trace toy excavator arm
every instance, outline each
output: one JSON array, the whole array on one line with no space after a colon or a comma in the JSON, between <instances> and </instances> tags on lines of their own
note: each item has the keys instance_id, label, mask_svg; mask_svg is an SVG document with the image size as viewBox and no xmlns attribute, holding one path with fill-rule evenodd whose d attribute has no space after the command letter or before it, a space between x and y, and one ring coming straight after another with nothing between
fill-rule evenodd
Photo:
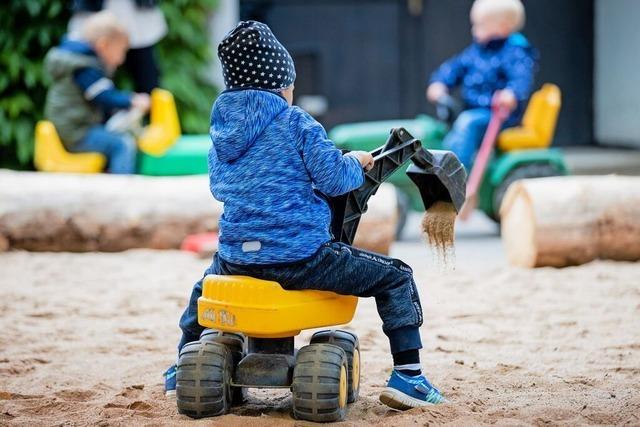
<instances>
[{"instance_id":1,"label":"toy excavator arm","mask_svg":"<svg viewBox=\"0 0 640 427\"><path fill-rule=\"evenodd\" d=\"M376 193L380 185L409 160L413 163L406 172L419 189L426 210L437 201L450 201L459 210L464 202L465 196L466 172L456 156L452 152L438 150L428 151L422 148L422 144L403 128L393 129L386 143L372 152L375 162L374 167L365 174L365 182L361 187L346 194L335 197L328 197L332 211L332 219L331 230L335 240L352 245L362 215L366 212L368 199Z\"/></svg>"}]
</instances>

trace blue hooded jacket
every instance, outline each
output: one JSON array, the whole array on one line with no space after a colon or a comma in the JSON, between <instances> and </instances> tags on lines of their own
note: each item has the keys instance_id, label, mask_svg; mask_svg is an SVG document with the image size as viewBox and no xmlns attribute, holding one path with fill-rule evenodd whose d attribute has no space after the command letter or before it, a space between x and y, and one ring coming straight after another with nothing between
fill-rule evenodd
<instances>
[{"instance_id":1,"label":"blue hooded jacket","mask_svg":"<svg viewBox=\"0 0 640 427\"><path fill-rule=\"evenodd\" d=\"M274 264L295 262L312 256L321 245L331 240L330 228L331 214L328 204L315 190L329 196L336 196L360 187L364 181L364 173L359 161L354 156L342 154L327 137L323 127L299 107L289 107L284 98L275 93L264 90L228 90L219 96L213 107L210 134L213 143L209 153L210 188L214 197L224 203L224 212L219 223L220 234L219 253L224 260L239 264Z\"/></svg>"},{"instance_id":2,"label":"blue hooded jacket","mask_svg":"<svg viewBox=\"0 0 640 427\"><path fill-rule=\"evenodd\" d=\"M462 96L466 109L477 108L490 108L493 94L498 90L507 88L513 91L518 101L518 107L511 118L519 118L532 91L538 53L521 33L516 33L505 39L494 40L484 44L475 42L460 53L442 64L431 76L430 82L441 82L451 89L459 85L462 86Z\"/></svg>"}]
</instances>

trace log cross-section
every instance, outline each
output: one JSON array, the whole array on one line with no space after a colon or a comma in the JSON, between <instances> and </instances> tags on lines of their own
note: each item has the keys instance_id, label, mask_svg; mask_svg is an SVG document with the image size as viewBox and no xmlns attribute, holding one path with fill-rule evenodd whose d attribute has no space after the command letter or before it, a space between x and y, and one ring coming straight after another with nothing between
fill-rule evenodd
<instances>
[{"instance_id":1,"label":"log cross-section","mask_svg":"<svg viewBox=\"0 0 640 427\"><path fill-rule=\"evenodd\" d=\"M507 256L511 264L522 267L565 266L582 264L598 258L625 261L640 261L640 177L614 176L603 176L551 177L518 181L509 187L500 210L502 237Z\"/></svg>"}]
</instances>

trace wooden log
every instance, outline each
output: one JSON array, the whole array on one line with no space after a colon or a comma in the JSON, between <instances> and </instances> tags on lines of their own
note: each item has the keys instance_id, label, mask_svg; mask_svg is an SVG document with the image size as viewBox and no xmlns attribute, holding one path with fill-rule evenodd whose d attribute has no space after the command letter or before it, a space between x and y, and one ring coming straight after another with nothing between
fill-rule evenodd
<instances>
[{"instance_id":1,"label":"wooden log","mask_svg":"<svg viewBox=\"0 0 640 427\"><path fill-rule=\"evenodd\" d=\"M120 251L132 248L148 248L163 249L178 248L186 235L217 230L219 218L224 206L210 195L208 176L168 177L120 176L103 174L85 175L0 171L0 250L19 249L38 251ZM395 228L395 209L388 209L389 199L396 194L392 186L385 186L371 200L369 213L363 217L358 244L365 249L387 251L395 236L388 229Z\"/></svg>"},{"instance_id":2,"label":"wooden log","mask_svg":"<svg viewBox=\"0 0 640 427\"><path fill-rule=\"evenodd\" d=\"M509 261L515 266L528 267L554 266L559 267L582 264L598 258L626 261L640 261L640 177L612 176L577 176L532 179L519 181L509 187L500 210L502 238Z\"/></svg>"},{"instance_id":3,"label":"wooden log","mask_svg":"<svg viewBox=\"0 0 640 427\"><path fill-rule=\"evenodd\" d=\"M121 176L101 174L79 175L0 171L0 235L9 242L9 248L37 251L118 251L139 247L162 249L178 248L185 235L217 229L218 218L222 211L222 204L211 198L206 177L159 178L140 176Z\"/></svg>"},{"instance_id":4,"label":"wooden log","mask_svg":"<svg viewBox=\"0 0 640 427\"><path fill-rule=\"evenodd\" d=\"M362 217L353 244L357 247L386 255L389 254L391 244L395 241L395 237L398 221L398 213L397 194L394 186L387 184L383 184L379 188L376 194L369 199L367 212Z\"/></svg>"}]
</instances>

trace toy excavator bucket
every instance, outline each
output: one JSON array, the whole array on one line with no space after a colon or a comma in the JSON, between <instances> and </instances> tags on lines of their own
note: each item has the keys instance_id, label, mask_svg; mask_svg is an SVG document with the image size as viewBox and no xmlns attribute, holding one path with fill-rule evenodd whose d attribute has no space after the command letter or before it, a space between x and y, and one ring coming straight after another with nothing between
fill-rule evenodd
<instances>
[{"instance_id":1,"label":"toy excavator bucket","mask_svg":"<svg viewBox=\"0 0 640 427\"><path fill-rule=\"evenodd\" d=\"M428 150L421 149L411 159L413 163L407 170L407 176L415 183L419 190L426 210L438 201L451 202L459 213L465 201L466 183L467 176L465 169L455 154L449 151L435 150Z\"/></svg>"},{"instance_id":2,"label":"toy excavator bucket","mask_svg":"<svg viewBox=\"0 0 640 427\"><path fill-rule=\"evenodd\" d=\"M385 144L372 152L375 162L374 167L365 174L365 182L361 187L341 196L328 198L332 209L332 230L335 240L352 245L362 213L366 212L368 199L376 192L380 185L410 159L413 163L406 172L418 187L426 210L438 201L452 202L458 212L465 200L466 174L464 167L453 153L446 151L428 151L422 148L420 141L416 139L403 128L391 129L390 136Z\"/></svg>"}]
</instances>

